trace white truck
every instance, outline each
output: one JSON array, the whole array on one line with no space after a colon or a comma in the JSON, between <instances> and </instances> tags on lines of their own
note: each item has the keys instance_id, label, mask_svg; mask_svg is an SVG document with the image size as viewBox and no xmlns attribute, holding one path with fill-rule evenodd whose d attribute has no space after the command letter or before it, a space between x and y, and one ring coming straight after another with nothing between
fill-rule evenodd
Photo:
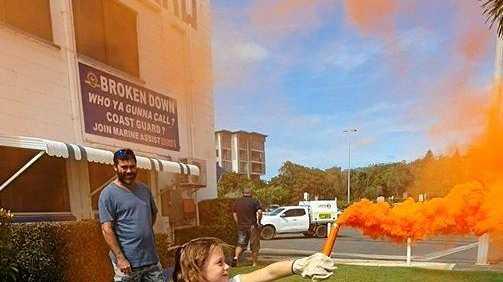
<instances>
[{"instance_id":1,"label":"white truck","mask_svg":"<svg viewBox=\"0 0 503 282\"><path fill-rule=\"evenodd\" d=\"M261 238L267 240L273 239L276 234L293 233L302 233L307 237L314 237L322 238L327 236L327 224L335 222L338 214L337 204L337 200L317 200L315 201L301 201L298 206L285 206L279 207L263 216L261 222L262 225Z\"/></svg>"}]
</instances>

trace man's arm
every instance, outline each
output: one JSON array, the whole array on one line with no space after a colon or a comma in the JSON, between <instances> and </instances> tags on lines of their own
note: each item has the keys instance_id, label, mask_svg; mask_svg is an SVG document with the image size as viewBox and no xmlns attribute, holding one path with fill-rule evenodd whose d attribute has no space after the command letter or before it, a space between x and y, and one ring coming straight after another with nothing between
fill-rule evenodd
<instances>
[{"instance_id":1,"label":"man's arm","mask_svg":"<svg viewBox=\"0 0 503 282\"><path fill-rule=\"evenodd\" d=\"M262 210L260 209L258 209L256 213L257 224L258 223L260 225L262 217Z\"/></svg>"},{"instance_id":2,"label":"man's arm","mask_svg":"<svg viewBox=\"0 0 503 282\"><path fill-rule=\"evenodd\" d=\"M233 218L236 224L238 224L238 217L236 212L233 212Z\"/></svg>"},{"instance_id":3,"label":"man's arm","mask_svg":"<svg viewBox=\"0 0 503 282\"><path fill-rule=\"evenodd\" d=\"M257 199L256 201L256 215L257 223L260 225L262 217L262 208L260 203Z\"/></svg>"},{"instance_id":4,"label":"man's arm","mask_svg":"<svg viewBox=\"0 0 503 282\"><path fill-rule=\"evenodd\" d=\"M118 243L118 241L111 222L102 223L101 227L104 238L107 244L117 259L117 266L123 273L127 274L131 272L131 266L129 262L124 255Z\"/></svg>"},{"instance_id":5,"label":"man's arm","mask_svg":"<svg viewBox=\"0 0 503 282\"><path fill-rule=\"evenodd\" d=\"M152 226L154 226L157 218L157 212L153 212L152 217Z\"/></svg>"},{"instance_id":6,"label":"man's arm","mask_svg":"<svg viewBox=\"0 0 503 282\"><path fill-rule=\"evenodd\" d=\"M148 193L149 191L151 207L152 217L152 226L154 226L157 218L158 209L154 198L152 192L147 188Z\"/></svg>"}]
</instances>

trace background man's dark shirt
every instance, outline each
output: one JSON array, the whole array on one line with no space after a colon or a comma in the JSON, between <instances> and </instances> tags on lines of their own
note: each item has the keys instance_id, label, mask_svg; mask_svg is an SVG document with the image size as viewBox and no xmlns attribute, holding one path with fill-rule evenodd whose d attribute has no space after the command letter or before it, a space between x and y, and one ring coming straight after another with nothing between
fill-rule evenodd
<instances>
[{"instance_id":1,"label":"background man's dark shirt","mask_svg":"<svg viewBox=\"0 0 503 282\"><path fill-rule=\"evenodd\" d=\"M238 229L249 229L251 225L257 226L257 220L256 213L261 207L259 201L253 198L245 196L239 199L234 203L233 210L237 215L238 221Z\"/></svg>"}]
</instances>

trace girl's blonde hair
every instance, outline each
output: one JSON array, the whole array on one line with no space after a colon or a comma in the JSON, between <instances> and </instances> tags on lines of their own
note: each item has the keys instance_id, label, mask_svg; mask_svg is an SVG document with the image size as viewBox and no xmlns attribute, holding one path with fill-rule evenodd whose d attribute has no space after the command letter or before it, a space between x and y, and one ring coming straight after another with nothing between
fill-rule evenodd
<instances>
[{"instance_id":1,"label":"girl's blonde hair","mask_svg":"<svg viewBox=\"0 0 503 282\"><path fill-rule=\"evenodd\" d=\"M176 248L175 263L175 268L173 274L173 282L200 282L205 281L202 269L212 250L219 248L225 249L231 247L220 239L211 237L203 237L194 239Z\"/></svg>"}]
</instances>

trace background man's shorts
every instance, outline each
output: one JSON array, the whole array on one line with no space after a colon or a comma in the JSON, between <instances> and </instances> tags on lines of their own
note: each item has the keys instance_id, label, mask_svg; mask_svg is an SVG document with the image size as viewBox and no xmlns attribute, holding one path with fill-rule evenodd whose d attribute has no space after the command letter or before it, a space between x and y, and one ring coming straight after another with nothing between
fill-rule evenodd
<instances>
[{"instance_id":1,"label":"background man's shorts","mask_svg":"<svg viewBox=\"0 0 503 282\"><path fill-rule=\"evenodd\" d=\"M258 251L260 247L260 229L254 226L252 226L248 229L238 229L238 244L242 247L246 249L249 241L250 244L250 248L251 252Z\"/></svg>"}]
</instances>

